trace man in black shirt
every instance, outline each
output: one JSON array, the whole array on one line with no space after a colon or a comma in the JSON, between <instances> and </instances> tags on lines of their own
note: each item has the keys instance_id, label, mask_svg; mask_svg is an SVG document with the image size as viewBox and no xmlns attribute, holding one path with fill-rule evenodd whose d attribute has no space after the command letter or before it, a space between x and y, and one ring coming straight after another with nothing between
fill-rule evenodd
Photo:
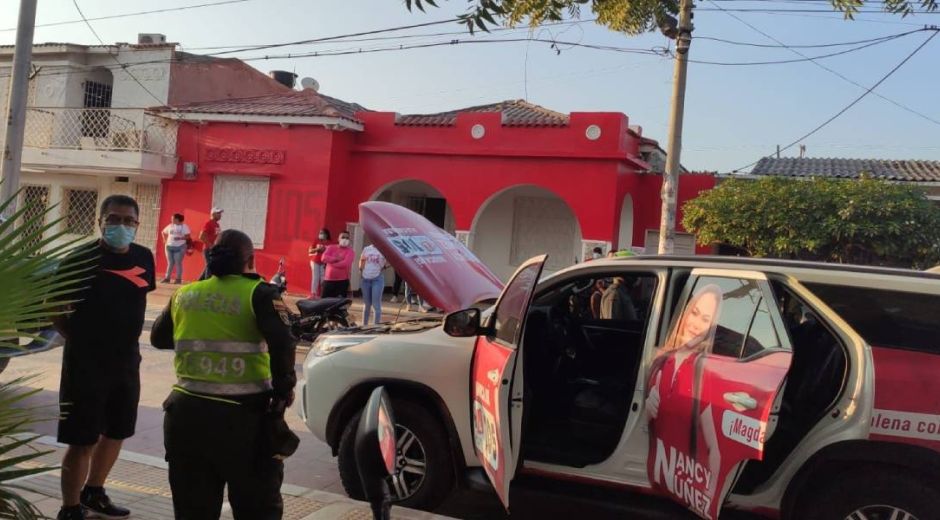
<instances>
[{"instance_id":1,"label":"man in black shirt","mask_svg":"<svg viewBox=\"0 0 940 520\"><path fill-rule=\"evenodd\" d=\"M73 267L78 272L73 283L79 290L67 298L72 301L68 314L56 320L55 326L65 339L60 390L60 405L62 416L59 422L58 441L69 445L62 464L61 480L63 505L58 520L82 520L86 518L126 519L131 511L112 504L104 490L103 485L120 452L122 441L134 434L140 390L139 366L141 361L138 341L144 322L147 293L156 288L154 258L150 250L133 242L139 222L139 206L133 198L122 195L112 195L103 200L99 224L103 235L99 241L78 248L63 261L63 267Z\"/></svg>"}]
</instances>

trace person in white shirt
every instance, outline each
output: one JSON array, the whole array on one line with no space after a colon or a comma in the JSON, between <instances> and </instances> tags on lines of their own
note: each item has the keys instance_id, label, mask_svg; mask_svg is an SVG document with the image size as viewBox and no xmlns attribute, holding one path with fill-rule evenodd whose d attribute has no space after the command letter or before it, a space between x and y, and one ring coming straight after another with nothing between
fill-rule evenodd
<instances>
[{"instance_id":1,"label":"person in white shirt","mask_svg":"<svg viewBox=\"0 0 940 520\"><path fill-rule=\"evenodd\" d=\"M385 282L383 272L388 266L386 259L373 245L369 245L362 251L359 261L359 268L362 275L362 281L361 286L364 303L363 325L368 325L371 313L374 308L374 323L378 324L381 320L381 305Z\"/></svg>"},{"instance_id":2,"label":"person in white shirt","mask_svg":"<svg viewBox=\"0 0 940 520\"><path fill-rule=\"evenodd\" d=\"M175 284L181 284L183 275L183 259L189 246L191 230L184 222L184 215L177 213L172 216L172 223L166 226L162 231L165 244L165 249L168 262L166 274L161 283L168 283L175 269L176 273Z\"/></svg>"}]
</instances>

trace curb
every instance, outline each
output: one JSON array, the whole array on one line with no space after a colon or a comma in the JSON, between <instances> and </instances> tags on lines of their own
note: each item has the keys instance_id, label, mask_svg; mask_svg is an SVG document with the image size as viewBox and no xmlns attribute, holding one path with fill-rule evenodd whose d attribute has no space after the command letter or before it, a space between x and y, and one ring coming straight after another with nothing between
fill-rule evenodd
<instances>
[{"instance_id":1,"label":"curb","mask_svg":"<svg viewBox=\"0 0 940 520\"><path fill-rule=\"evenodd\" d=\"M325 504L323 507L304 517L303 520L339 520L366 519L371 517L368 504L353 500L343 495L308 488L291 484L282 484L281 491L282 496L302 498ZM118 459L123 461L130 462L150 467L162 472L168 471L168 464L163 458L124 450L120 451ZM448 520L452 518L426 512L405 508L395 507L392 512L394 520ZM59 448L65 448L68 446L58 442L54 436L43 436L34 441L38 444ZM32 475L21 479L25 481L37 475ZM58 467L52 467L49 471L56 471ZM223 510L229 506L227 501Z\"/></svg>"}]
</instances>

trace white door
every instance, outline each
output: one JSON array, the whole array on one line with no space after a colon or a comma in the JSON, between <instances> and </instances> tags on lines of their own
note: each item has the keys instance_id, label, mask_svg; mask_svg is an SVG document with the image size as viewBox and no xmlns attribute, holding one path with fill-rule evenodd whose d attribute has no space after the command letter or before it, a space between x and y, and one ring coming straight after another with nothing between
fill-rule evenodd
<instances>
[{"instance_id":1,"label":"white door","mask_svg":"<svg viewBox=\"0 0 940 520\"><path fill-rule=\"evenodd\" d=\"M256 249L264 248L265 233L268 204L269 178L234 176L216 176L214 181L213 200L213 206L224 210L223 217L220 223L222 229L237 229L244 232L250 236Z\"/></svg>"}]
</instances>

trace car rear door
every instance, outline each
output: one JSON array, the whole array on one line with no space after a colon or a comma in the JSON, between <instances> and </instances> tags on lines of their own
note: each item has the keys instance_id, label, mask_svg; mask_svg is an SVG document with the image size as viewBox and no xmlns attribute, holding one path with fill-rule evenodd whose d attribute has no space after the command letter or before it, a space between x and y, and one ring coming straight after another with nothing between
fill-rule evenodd
<instances>
[{"instance_id":1,"label":"car rear door","mask_svg":"<svg viewBox=\"0 0 940 520\"><path fill-rule=\"evenodd\" d=\"M773 431L775 409L791 361L791 350L772 291L763 273L743 271L694 270L668 334L651 366L647 404L650 420L649 478L655 489L703 518L718 519L722 503L746 460L762 460L764 443Z\"/></svg>"},{"instance_id":2,"label":"car rear door","mask_svg":"<svg viewBox=\"0 0 940 520\"><path fill-rule=\"evenodd\" d=\"M518 460L522 416L523 380L520 343L524 328L526 315L547 256L543 255L528 261L520 267L502 293L490 318L488 335L477 337L471 368L471 390L474 449L485 471L504 505L509 508L509 485L514 475Z\"/></svg>"}]
</instances>

